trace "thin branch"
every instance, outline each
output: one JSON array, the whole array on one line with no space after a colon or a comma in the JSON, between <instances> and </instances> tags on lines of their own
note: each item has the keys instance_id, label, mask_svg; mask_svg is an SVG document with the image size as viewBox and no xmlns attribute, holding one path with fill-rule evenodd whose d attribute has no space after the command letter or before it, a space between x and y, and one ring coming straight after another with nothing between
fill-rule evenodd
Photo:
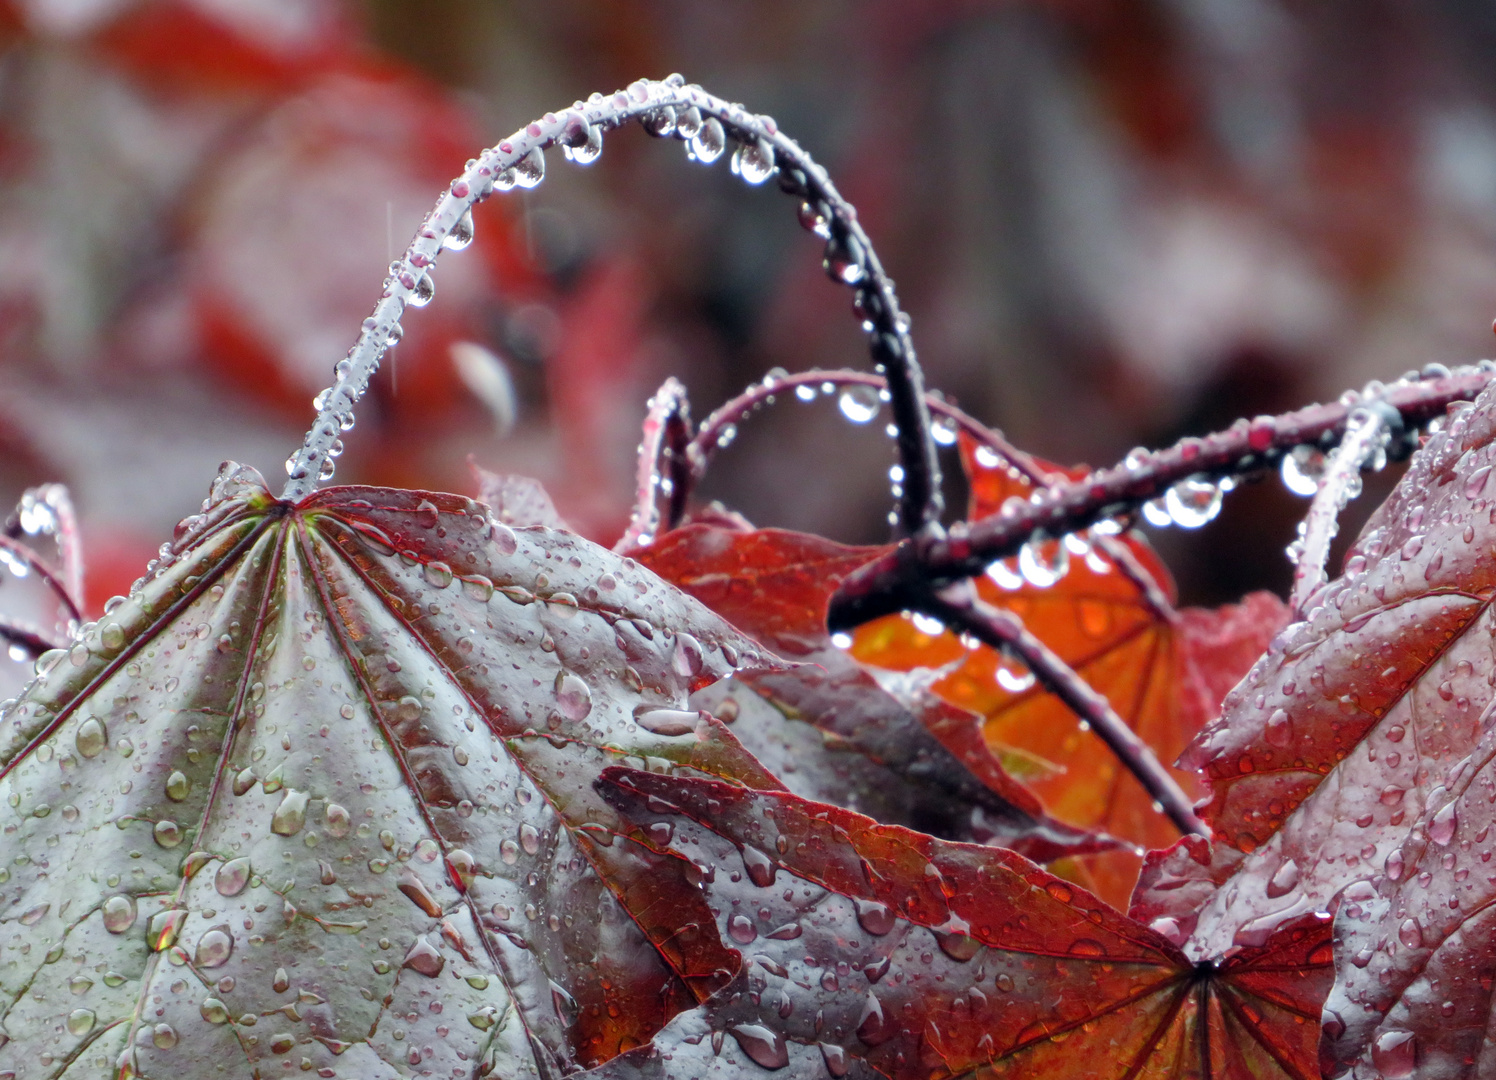
<instances>
[{"instance_id":1,"label":"thin branch","mask_svg":"<svg viewBox=\"0 0 1496 1080\"><path fill-rule=\"evenodd\" d=\"M68 618L76 623L82 621L78 603L70 593L59 572L28 545L6 535L0 535L0 549L8 553L13 559L27 567L51 591L66 610Z\"/></svg>"},{"instance_id":2,"label":"thin branch","mask_svg":"<svg viewBox=\"0 0 1496 1080\"><path fill-rule=\"evenodd\" d=\"M623 551L651 544L660 531L661 516L658 503L662 487L668 500L667 529L674 526L683 515L685 491L677 492L678 486L689 490L689 483L681 485L676 481L689 472L686 456L690 432L689 405L685 388L676 378L670 376L649 401L638 455L635 505L628 528L613 549Z\"/></svg>"},{"instance_id":3,"label":"thin branch","mask_svg":"<svg viewBox=\"0 0 1496 1080\"><path fill-rule=\"evenodd\" d=\"M777 172L780 188L802 201L801 222L826 241L824 264L832 279L855 288L855 309L864 320L875 365L887 378L904 476L899 518L909 535L938 536L942 507L938 461L924 396L922 376L893 285L857 219L855 209L838 192L826 172L767 116L754 115L672 75L664 82L641 80L610 96L598 94L559 113L549 113L478 156L440 198L405 253L392 265L380 300L346 358L335 365L334 384L315 399L318 414L300 449L286 462L289 479L281 497L298 500L333 475L342 433L354 424L354 411L383 355L400 336L400 320L407 306L422 306L433 297L432 266L442 250L465 247L472 237L471 207L497 190L536 186L545 173L545 149L560 144L574 161L589 163L601 152L603 133L638 118L651 133L689 140L691 157L709 164L724 153L729 137L739 144L732 158L734 171L749 183L762 183Z\"/></svg>"},{"instance_id":4,"label":"thin branch","mask_svg":"<svg viewBox=\"0 0 1496 1080\"><path fill-rule=\"evenodd\" d=\"M1078 480L1055 483L1027 501L1012 500L998 513L963 527L953 526L948 537L922 541L914 552L909 542L849 575L831 601L829 619L833 630L846 630L881 616L911 607L924 590L975 576L995 560L1012 556L1037 534L1054 538L1087 528L1102 520L1126 515L1181 481L1195 476L1211 480L1258 471L1276 464L1284 453L1299 445L1332 445L1343 439L1350 414L1362 406L1357 399L1311 406L1282 416L1243 420L1222 432L1202 438L1189 438L1161 451L1130 455L1128 461ZM1444 376L1396 383L1384 389L1380 401L1398 412L1406 432L1444 414L1451 403L1473 399L1492 380L1496 365L1489 362Z\"/></svg>"},{"instance_id":5,"label":"thin branch","mask_svg":"<svg viewBox=\"0 0 1496 1080\"><path fill-rule=\"evenodd\" d=\"M936 594L928 594L915 608L941 621L958 634L969 634L992 648L1015 655L1031 670L1039 682L1081 718L1105 743L1181 832L1207 836L1209 831L1194 813L1191 801L1148 747L1115 712L1108 701L1037 637L1027 630L1019 617L981 601L965 581Z\"/></svg>"},{"instance_id":6,"label":"thin branch","mask_svg":"<svg viewBox=\"0 0 1496 1080\"><path fill-rule=\"evenodd\" d=\"M1327 465L1302 526L1303 536L1296 543L1301 553L1296 561L1290 608L1296 617L1303 614L1308 600L1327 580L1326 569L1331 542L1338 531L1339 514L1351 499L1360 493L1362 468L1390 436L1392 425L1400 425L1402 418L1393 410L1388 408L1362 407L1351 414L1344 437Z\"/></svg>"}]
</instances>

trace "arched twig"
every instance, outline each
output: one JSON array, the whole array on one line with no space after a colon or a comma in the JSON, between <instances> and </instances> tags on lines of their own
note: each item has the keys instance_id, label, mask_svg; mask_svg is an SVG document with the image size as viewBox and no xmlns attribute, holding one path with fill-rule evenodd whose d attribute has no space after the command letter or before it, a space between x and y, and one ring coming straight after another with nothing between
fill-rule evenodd
<instances>
[{"instance_id":1,"label":"arched twig","mask_svg":"<svg viewBox=\"0 0 1496 1080\"><path fill-rule=\"evenodd\" d=\"M821 167L768 117L751 113L672 76L663 82L641 80L610 96L597 94L558 113L549 113L479 155L440 198L403 256L393 264L380 299L347 357L336 365L334 384L316 398L318 414L300 449L287 460L289 479L281 497L298 500L333 475L343 432L353 425L354 410L386 350L398 339L404 308L428 303L434 291L430 270L443 248L464 248L472 237L471 208L496 190L535 186L545 174L545 149L560 144L571 159L587 164L601 152L603 133L638 118L652 134L686 139L694 159L709 163L724 153L730 139L738 144L732 158L734 169L748 183L762 183L777 173L780 188L801 200L801 223L826 241L824 264L832 278L855 289L855 308L864 320L875 365L887 379L904 477L898 518L910 535L938 535L942 507L938 462L914 348L893 287L855 214Z\"/></svg>"}]
</instances>

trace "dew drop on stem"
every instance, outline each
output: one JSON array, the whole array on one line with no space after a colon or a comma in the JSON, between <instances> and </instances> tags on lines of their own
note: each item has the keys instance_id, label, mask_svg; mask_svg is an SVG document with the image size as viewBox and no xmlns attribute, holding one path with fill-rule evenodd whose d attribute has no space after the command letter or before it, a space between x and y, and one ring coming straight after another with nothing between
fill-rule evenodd
<instances>
[{"instance_id":1,"label":"dew drop on stem","mask_svg":"<svg viewBox=\"0 0 1496 1080\"><path fill-rule=\"evenodd\" d=\"M847 419L856 424L865 424L875 419L880 407L880 400L875 388L865 385L854 385L843 390L838 401L839 409Z\"/></svg>"},{"instance_id":2,"label":"dew drop on stem","mask_svg":"<svg viewBox=\"0 0 1496 1080\"><path fill-rule=\"evenodd\" d=\"M468 247L473 242L475 226L470 208L462 215L442 241L442 246L448 250L460 251Z\"/></svg>"},{"instance_id":3,"label":"dew drop on stem","mask_svg":"<svg viewBox=\"0 0 1496 1080\"><path fill-rule=\"evenodd\" d=\"M1165 496L1165 506L1172 521L1185 528L1199 528L1215 518L1221 509L1222 501L1221 487L1209 480L1199 477L1190 477L1170 487Z\"/></svg>"},{"instance_id":4,"label":"dew drop on stem","mask_svg":"<svg viewBox=\"0 0 1496 1080\"><path fill-rule=\"evenodd\" d=\"M534 147L514 166L515 185L528 189L538 186L544 178L545 172L545 156L539 147Z\"/></svg>"},{"instance_id":5,"label":"dew drop on stem","mask_svg":"<svg viewBox=\"0 0 1496 1080\"><path fill-rule=\"evenodd\" d=\"M708 117L701 125L700 130L688 143L691 158L701 163L709 165L715 162L725 150L726 142L725 132L720 122L714 117Z\"/></svg>"},{"instance_id":6,"label":"dew drop on stem","mask_svg":"<svg viewBox=\"0 0 1496 1080\"><path fill-rule=\"evenodd\" d=\"M749 184L756 185L764 183L774 172L775 164L773 148L766 142L759 140L745 141L735 150L731 162L732 171Z\"/></svg>"}]
</instances>

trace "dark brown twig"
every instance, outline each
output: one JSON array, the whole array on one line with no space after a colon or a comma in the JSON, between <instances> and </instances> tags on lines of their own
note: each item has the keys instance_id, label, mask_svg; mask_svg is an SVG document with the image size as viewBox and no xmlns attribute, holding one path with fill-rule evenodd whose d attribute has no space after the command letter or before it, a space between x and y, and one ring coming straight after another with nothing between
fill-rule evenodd
<instances>
[{"instance_id":1,"label":"dark brown twig","mask_svg":"<svg viewBox=\"0 0 1496 1080\"><path fill-rule=\"evenodd\" d=\"M1343 437L1349 415L1362 405L1357 400L1311 406L1282 416L1240 421L1228 430L1202 438L1188 438L1166 449L1132 457L1129 462L1036 492L1034 500L1013 500L998 513L966 526L953 527L949 536L906 543L848 576L832 600L828 620L833 630L846 630L886 614L914 607L925 591L977 575L996 559L1010 557L1036 536L1056 537L1082 530L1106 519L1127 514L1182 480L1198 475L1211 480L1256 471L1278 462L1286 451L1303 444L1334 445ZM1446 376L1388 386L1379 400L1398 412L1407 431L1444 414L1451 403L1472 399L1493 377L1496 367L1467 369Z\"/></svg>"},{"instance_id":2,"label":"dark brown twig","mask_svg":"<svg viewBox=\"0 0 1496 1080\"><path fill-rule=\"evenodd\" d=\"M1036 636L1029 632L1017 616L981 601L969 583L962 582L937 594L929 594L914 608L941 621L958 634L969 634L990 647L1015 656L1029 668L1040 683L1080 717L1100 737L1182 833L1209 835L1207 828L1194 813L1190 799L1158 761L1152 751L1113 710L1109 702Z\"/></svg>"}]
</instances>

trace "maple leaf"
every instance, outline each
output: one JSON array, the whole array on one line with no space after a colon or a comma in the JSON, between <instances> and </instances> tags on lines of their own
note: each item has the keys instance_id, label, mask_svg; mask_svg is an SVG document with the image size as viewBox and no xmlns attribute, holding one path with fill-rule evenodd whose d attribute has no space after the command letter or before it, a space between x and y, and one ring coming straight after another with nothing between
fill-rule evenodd
<instances>
[{"instance_id":1,"label":"maple leaf","mask_svg":"<svg viewBox=\"0 0 1496 1080\"><path fill-rule=\"evenodd\" d=\"M11 811L3 848L0 984L4 1005L0 1071L49 1076L259 1076L295 1069L362 1079L426 1075L556 1076L647 1041L674 1014L720 988L736 964L711 931L703 897L683 878L650 872L613 836L624 824L590 785L607 764L691 769L760 786L778 787L717 722L685 709L688 693L725 674L774 662L720 619L635 564L567 533L502 526L481 504L456 496L366 488L329 488L293 505L272 499L253 470L227 469L163 566L70 647L41 657L38 680L0 718L0 784Z\"/></svg>"},{"instance_id":2,"label":"maple leaf","mask_svg":"<svg viewBox=\"0 0 1496 1080\"><path fill-rule=\"evenodd\" d=\"M1074 558L1060 542L1050 542L1039 558L1053 560L1054 580L1036 585L1016 568L999 563L975 584L983 600L1012 612L1108 701L1164 763L1173 761L1196 731L1215 715L1222 693L1239 678L1284 621L1284 605L1268 593L1255 594L1242 605L1215 612L1174 612L1172 578L1140 536L1129 535L1096 541ZM984 646L969 650L953 634L893 615L858 629L852 653L865 664L902 670L924 667L944 672L930 687L949 701L986 717L985 735L1002 761L1032 787L1050 813L1071 825L1104 830L1146 848L1165 847L1177 838L1177 829L1153 808L1153 798L1063 703L1035 682L1033 675ZM962 459L972 488L972 518L998 513L1009 498L1026 499L1034 486L1021 472L964 439ZM1123 910L1139 873L1140 857L1128 850L1078 858L1065 872ZM1173 775L1187 793L1205 793L1195 773L1175 769ZM1037 578L1052 571L1041 565L1028 573Z\"/></svg>"},{"instance_id":3,"label":"maple leaf","mask_svg":"<svg viewBox=\"0 0 1496 1080\"><path fill-rule=\"evenodd\" d=\"M830 642L824 619L829 598L846 575L883 549L840 545L824 538L775 529L747 530L693 523L633 553L645 565L707 605L759 642L802 663L786 670L746 672L697 693L694 702L717 715L735 719L738 739L790 790L803 797L849 807L888 823L904 824L947 838L1000 843L1039 861L1116 847L1118 841L1047 818L1037 798L1004 771L981 738L977 717L913 686L890 689Z\"/></svg>"},{"instance_id":4,"label":"maple leaf","mask_svg":"<svg viewBox=\"0 0 1496 1080\"><path fill-rule=\"evenodd\" d=\"M786 793L755 792L714 781L661 776L615 767L601 774L610 799L644 827L634 835L640 845L664 847L693 864L722 934L744 957L739 982L668 1026L651 1047L618 1058L598 1072L601 1077L701 1076L719 1054L729 1068L746 1060L806 1077L855 1075L909 1078L969 1074L1035 1077L1316 1077L1317 1018L1330 976L1329 922L1315 915L1286 928L1262 949L1246 950L1219 964L1192 964L1171 943L1087 893L1003 849L949 843Z\"/></svg>"},{"instance_id":5,"label":"maple leaf","mask_svg":"<svg viewBox=\"0 0 1496 1080\"><path fill-rule=\"evenodd\" d=\"M1452 774L1474 750L1492 697L1489 599L1496 584L1490 556L1493 534L1486 491L1492 458L1492 397L1484 393L1474 408L1466 408L1416 456L1402 480L1348 553L1343 576L1310 597L1305 617L1287 628L1226 702L1221 719L1201 734L1186 756L1212 780L1213 796L1202 812L1221 842L1247 854L1240 867L1202 912L1191 947L1201 955L1217 955L1235 943L1252 942L1302 911L1325 910L1345 885L1382 873L1431 802L1439 802Z\"/></svg>"}]
</instances>

